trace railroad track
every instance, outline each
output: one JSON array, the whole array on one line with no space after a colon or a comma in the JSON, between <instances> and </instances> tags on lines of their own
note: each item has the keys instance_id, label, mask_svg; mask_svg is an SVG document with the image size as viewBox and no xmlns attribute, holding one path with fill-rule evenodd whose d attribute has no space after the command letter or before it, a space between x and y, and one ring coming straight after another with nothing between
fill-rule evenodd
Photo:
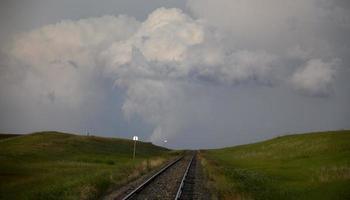
<instances>
[{"instance_id":1,"label":"railroad track","mask_svg":"<svg viewBox=\"0 0 350 200\"><path fill-rule=\"evenodd\" d=\"M167 200L173 200L192 199L193 193L194 177L196 158L196 153L191 153L177 159L164 167L133 190L121 199L124 200L140 200L138 199L147 200L154 200L158 199Z\"/></svg>"}]
</instances>

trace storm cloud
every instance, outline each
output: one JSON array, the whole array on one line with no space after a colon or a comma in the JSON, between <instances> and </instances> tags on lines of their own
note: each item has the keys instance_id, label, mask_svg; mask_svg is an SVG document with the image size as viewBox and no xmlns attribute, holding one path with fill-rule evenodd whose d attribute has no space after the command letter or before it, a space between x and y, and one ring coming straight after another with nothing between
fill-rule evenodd
<instances>
[{"instance_id":1,"label":"storm cloud","mask_svg":"<svg viewBox=\"0 0 350 200\"><path fill-rule=\"evenodd\" d=\"M151 127L151 133L148 138L159 145L165 139L176 142L172 146L192 146L175 141L193 136L211 139L222 138L207 147L222 144L229 132L238 132L242 134L250 130L277 131L289 130L293 131L318 129L316 120L307 128L298 128L299 124L291 124L282 129L279 125L274 128L269 125L264 129L257 118L253 116L249 119L250 108L242 109L253 104L243 105L244 99L261 98L266 95L276 96L287 93L284 97L290 96L307 101L319 101L316 99L332 99L338 92L336 81L342 79L339 73L347 70L347 48L340 47L334 32L350 32L349 7L345 7L336 1L327 0L319 1L313 0L286 2L271 0L261 2L253 0L244 1L234 0L205 1L189 0L187 6L188 13L178 8L159 8L151 12L143 22L127 15L108 15L77 20L65 20L25 32L19 34L3 48L1 82L1 91L9 96L6 101L16 98L16 104L26 107L33 107L34 102L40 102L40 109L59 108L78 110L94 102L102 103L114 87L122 91L123 98L120 108L128 121L140 119ZM246 129L247 124L236 125L245 118L256 125L252 125L253 129ZM343 119L328 128L343 128ZM261 136L238 139L237 143L248 141ZM256 107L257 112L268 114L266 110ZM279 114L266 123L271 124ZM228 125L230 118L236 122ZM349 114L344 107L344 116ZM349 40L342 44L349 45Z\"/></svg>"}]
</instances>

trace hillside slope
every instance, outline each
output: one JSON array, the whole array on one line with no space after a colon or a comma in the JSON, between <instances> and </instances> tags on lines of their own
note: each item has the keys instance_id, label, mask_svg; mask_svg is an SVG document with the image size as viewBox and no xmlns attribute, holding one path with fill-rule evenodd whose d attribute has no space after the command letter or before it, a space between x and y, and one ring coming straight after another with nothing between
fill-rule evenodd
<instances>
[{"instance_id":1,"label":"hillside slope","mask_svg":"<svg viewBox=\"0 0 350 200\"><path fill-rule=\"evenodd\" d=\"M122 184L129 179L133 178L160 164L170 156L170 150L147 143L138 142L136 159L132 161L133 141L122 139L116 139L91 136L81 136L56 132L41 132L17 137L0 140L0 199L95 199L101 196L108 188Z\"/></svg>"},{"instance_id":2,"label":"hillside slope","mask_svg":"<svg viewBox=\"0 0 350 200\"><path fill-rule=\"evenodd\" d=\"M202 151L203 163L208 174L210 181L209 185L220 199L312 199L350 199L350 131L336 131L330 132L315 133L285 136L258 143L213 150Z\"/></svg>"},{"instance_id":3,"label":"hillside slope","mask_svg":"<svg viewBox=\"0 0 350 200\"><path fill-rule=\"evenodd\" d=\"M14 137L21 136L18 134L8 134L0 133L0 140L9 138Z\"/></svg>"}]
</instances>

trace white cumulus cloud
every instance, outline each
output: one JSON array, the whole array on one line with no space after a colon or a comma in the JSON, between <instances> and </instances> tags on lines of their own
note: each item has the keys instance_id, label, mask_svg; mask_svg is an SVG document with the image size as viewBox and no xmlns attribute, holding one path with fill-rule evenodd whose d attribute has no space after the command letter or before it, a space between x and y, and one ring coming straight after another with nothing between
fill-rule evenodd
<instances>
[{"instance_id":1,"label":"white cumulus cloud","mask_svg":"<svg viewBox=\"0 0 350 200\"><path fill-rule=\"evenodd\" d=\"M291 81L294 87L300 91L305 94L318 96L322 96L329 95L332 90L332 84L335 78L336 70L335 68L339 61L335 59L330 62L325 62L320 59L312 59L307 62L306 65L296 71L292 76Z\"/></svg>"},{"instance_id":2,"label":"white cumulus cloud","mask_svg":"<svg viewBox=\"0 0 350 200\"><path fill-rule=\"evenodd\" d=\"M49 25L17 36L9 52L13 62L9 64L11 69L24 72L23 83L22 87L34 96L45 96L53 94L60 100L74 105L79 103L88 93L92 92L90 82L95 75L98 67L96 63L98 54L103 50L109 47L110 43L128 38L140 24L135 19L123 16L116 17L112 16L105 16L100 18L96 18L84 19L76 21L67 20L53 25Z\"/></svg>"}]
</instances>

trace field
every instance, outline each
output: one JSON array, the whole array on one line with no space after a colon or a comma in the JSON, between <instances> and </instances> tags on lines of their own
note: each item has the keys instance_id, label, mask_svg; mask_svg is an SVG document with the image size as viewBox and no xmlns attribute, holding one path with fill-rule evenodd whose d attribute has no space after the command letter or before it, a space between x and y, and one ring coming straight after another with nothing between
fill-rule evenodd
<instances>
[{"instance_id":1,"label":"field","mask_svg":"<svg viewBox=\"0 0 350 200\"><path fill-rule=\"evenodd\" d=\"M350 199L350 131L335 131L329 132L313 133L285 136L258 143L220 149L201 151L202 162L209 179L209 186L213 191L215 199L261 199L282 200L295 199L299 200L306 199L327 199L331 200L342 199Z\"/></svg>"},{"instance_id":2,"label":"field","mask_svg":"<svg viewBox=\"0 0 350 200\"><path fill-rule=\"evenodd\" d=\"M0 133L0 140L9 138L19 136L18 134L4 134Z\"/></svg>"},{"instance_id":3,"label":"field","mask_svg":"<svg viewBox=\"0 0 350 200\"><path fill-rule=\"evenodd\" d=\"M81 136L70 134L55 132L41 132L22 136L9 138L0 140L0 199L96 199L104 195L108 189L117 187L159 165L175 154L166 149L147 143L138 142L136 159L132 161L133 141L122 139L116 139L91 136Z\"/></svg>"}]
</instances>

